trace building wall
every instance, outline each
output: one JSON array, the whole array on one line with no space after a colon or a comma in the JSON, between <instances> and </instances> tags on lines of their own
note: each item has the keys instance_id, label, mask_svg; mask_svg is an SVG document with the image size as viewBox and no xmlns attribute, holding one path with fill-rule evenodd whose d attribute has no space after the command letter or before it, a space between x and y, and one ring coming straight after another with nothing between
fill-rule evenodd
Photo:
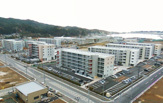
<instances>
[{"instance_id":1,"label":"building wall","mask_svg":"<svg viewBox=\"0 0 163 103\"><path fill-rule=\"evenodd\" d=\"M152 43L142 43L130 42L125 43L128 45L134 45L145 46L147 48L145 49L151 48L149 52L149 54L152 54L150 55L149 55L148 60L151 56L152 58L152 56L154 53L154 44ZM149 46L150 46L150 47L149 48Z\"/></svg>"},{"instance_id":2,"label":"building wall","mask_svg":"<svg viewBox=\"0 0 163 103\"><path fill-rule=\"evenodd\" d=\"M40 101L41 100L41 96L42 94L46 94L47 92L47 88L43 89L42 90L31 93L26 96L20 92L20 91L16 89L16 91L21 99L26 103L33 103L37 101ZM38 96L40 97L36 99L33 98L37 96Z\"/></svg>"},{"instance_id":3,"label":"building wall","mask_svg":"<svg viewBox=\"0 0 163 103\"><path fill-rule=\"evenodd\" d=\"M110 54L115 55L115 59L114 63L117 65L121 65L122 64L123 66L136 65L138 61L139 55L139 49L134 50L130 49L132 50L121 49L115 48L103 47L99 47L101 46L97 47L95 46L94 48L93 46L88 49L88 50L92 52L96 52ZM132 58L131 55L132 51L134 54ZM130 62L132 59L133 58L134 61L132 62Z\"/></svg>"},{"instance_id":4,"label":"building wall","mask_svg":"<svg viewBox=\"0 0 163 103\"><path fill-rule=\"evenodd\" d=\"M162 46L161 44L155 44L154 54L156 55L160 55L161 54L161 50Z\"/></svg>"},{"instance_id":5,"label":"building wall","mask_svg":"<svg viewBox=\"0 0 163 103\"><path fill-rule=\"evenodd\" d=\"M103 60L105 60L104 65L104 76L102 77L106 77L109 76L113 74L114 64L115 57L113 55L112 57L108 57Z\"/></svg>"},{"instance_id":6,"label":"building wall","mask_svg":"<svg viewBox=\"0 0 163 103\"><path fill-rule=\"evenodd\" d=\"M12 52L18 51L22 51L24 46L24 42L22 41L17 41L13 39L4 39L3 38L2 43L3 48L7 50L8 51L12 51L10 52L14 51Z\"/></svg>"},{"instance_id":7,"label":"building wall","mask_svg":"<svg viewBox=\"0 0 163 103\"><path fill-rule=\"evenodd\" d=\"M57 67L62 67L75 70L77 72L79 70L80 70L84 71L84 75L88 75L93 78L97 77L95 76L103 77L105 73L105 77L106 76L112 75L112 72L106 71L106 70L110 69L109 70L114 68L113 64L114 62L114 56L108 56L113 58L109 60L113 62L109 64L107 64L105 63L107 59L105 58L100 57L98 54L96 55L93 53L89 55L85 54L70 52L71 51L67 52L66 50L62 50L60 49L58 50L57 51ZM100 74L99 68L101 68L101 71L104 71ZM100 58L104 60L102 61L100 61ZM100 65L103 64L103 66ZM100 63L102 64L99 64Z\"/></svg>"},{"instance_id":8,"label":"building wall","mask_svg":"<svg viewBox=\"0 0 163 103\"><path fill-rule=\"evenodd\" d=\"M128 48L135 49L139 49L139 59L143 59L141 60L146 59L147 59L151 58L153 54L152 55L153 52L153 48L152 50L153 46L147 45L148 46L142 45L135 45L137 44L133 45L127 44L128 45L124 44L114 44L110 43L106 45L106 47L110 47L121 48Z\"/></svg>"},{"instance_id":9,"label":"building wall","mask_svg":"<svg viewBox=\"0 0 163 103\"><path fill-rule=\"evenodd\" d=\"M31 93L32 94L29 94L27 98L28 98L28 102L26 103L33 103L37 101L40 101L41 99L41 95L48 93L47 92L47 88L45 88L45 89ZM35 99L33 99L37 96L39 96L39 98Z\"/></svg>"},{"instance_id":10,"label":"building wall","mask_svg":"<svg viewBox=\"0 0 163 103\"><path fill-rule=\"evenodd\" d=\"M49 44L53 44L57 47L60 47L61 45L61 39L48 38L39 38L38 41L42 41L48 43Z\"/></svg>"},{"instance_id":11,"label":"building wall","mask_svg":"<svg viewBox=\"0 0 163 103\"><path fill-rule=\"evenodd\" d=\"M55 50L55 46L53 44L49 44L43 43L44 44L38 43L32 43L27 45L30 45L28 46L29 56L32 57L38 58L42 61L48 61L56 59L55 57L56 55Z\"/></svg>"}]
</instances>

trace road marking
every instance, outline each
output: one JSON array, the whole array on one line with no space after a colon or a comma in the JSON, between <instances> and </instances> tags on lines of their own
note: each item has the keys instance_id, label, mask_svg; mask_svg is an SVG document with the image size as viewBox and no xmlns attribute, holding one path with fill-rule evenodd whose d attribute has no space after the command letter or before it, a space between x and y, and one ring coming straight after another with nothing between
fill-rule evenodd
<instances>
[{"instance_id":1,"label":"road marking","mask_svg":"<svg viewBox=\"0 0 163 103\"><path fill-rule=\"evenodd\" d=\"M158 75L154 76L157 77L157 76Z\"/></svg>"},{"instance_id":2,"label":"road marking","mask_svg":"<svg viewBox=\"0 0 163 103\"><path fill-rule=\"evenodd\" d=\"M147 84L148 84L148 82L144 83Z\"/></svg>"},{"instance_id":3,"label":"road marking","mask_svg":"<svg viewBox=\"0 0 163 103\"><path fill-rule=\"evenodd\" d=\"M159 74L161 74L160 72Z\"/></svg>"}]
</instances>

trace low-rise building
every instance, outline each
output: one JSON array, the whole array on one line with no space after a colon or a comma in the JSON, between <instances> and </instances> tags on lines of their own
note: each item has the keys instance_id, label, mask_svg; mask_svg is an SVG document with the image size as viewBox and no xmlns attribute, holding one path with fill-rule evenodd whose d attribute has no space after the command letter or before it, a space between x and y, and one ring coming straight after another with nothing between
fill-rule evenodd
<instances>
[{"instance_id":1,"label":"low-rise building","mask_svg":"<svg viewBox=\"0 0 163 103\"><path fill-rule=\"evenodd\" d=\"M75 72L85 76L88 76L92 78L97 77L95 76L101 77L105 77L109 76L113 74L114 64L114 55L105 54L99 53L94 53L86 51L79 50L75 49L66 49L65 48L57 50L57 67L61 67L66 68L72 70L76 71Z\"/></svg>"},{"instance_id":2,"label":"low-rise building","mask_svg":"<svg viewBox=\"0 0 163 103\"><path fill-rule=\"evenodd\" d=\"M115 59L114 63L117 65L130 66L134 66L138 63L139 55L139 49L135 49L119 48L110 47L96 46L91 46L93 47L89 47L88 50L91 52L95 52L109 54L115 55Z\"/></svg>"},{"instance_id":3,"label":"low-rise building","mask_svg":"<svg viewBox=\"0 0 163 103\"><path fill-rule=\"evenodd\" d=\"M28 82L30 83L23 84L19 86L16 87L16 91L19 97L26 103L33 103L41 100L43 96L46 96L47 94L47 88L35 82Z\"/></svg>"}]
</instances>

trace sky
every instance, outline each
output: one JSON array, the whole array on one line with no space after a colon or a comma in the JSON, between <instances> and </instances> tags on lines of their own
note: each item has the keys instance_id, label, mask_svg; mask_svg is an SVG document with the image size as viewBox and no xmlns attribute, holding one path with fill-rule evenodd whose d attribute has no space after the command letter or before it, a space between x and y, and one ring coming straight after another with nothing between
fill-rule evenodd
<instances>
[{"instance_id":1,"label":"sky","mask_svg":"<svg viewBox=\"0 0 163 103\"><path fill-rule=\"evenodd\" d=\"M9 17L21 19L29 19L44 23L56 25L61 26L76 26L84 28L93 29L98 29L110 31L126 32L129 31L137 31L141 30L148 31L153 31L157 30L158 31L163 31L163 5L162 7L163 1L161 0L0 0L0 17L4 17L7 18Z\"/></svg>"}]
</instances>

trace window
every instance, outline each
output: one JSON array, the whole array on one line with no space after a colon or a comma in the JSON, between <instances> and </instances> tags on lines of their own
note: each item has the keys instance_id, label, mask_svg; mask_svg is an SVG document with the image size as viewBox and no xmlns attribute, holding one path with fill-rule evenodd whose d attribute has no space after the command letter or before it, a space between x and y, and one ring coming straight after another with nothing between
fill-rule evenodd
<instances>
[{"instance_id":1,"label":"window","mask_svg":"<svg viewBox=\"0 0 163 103\"><path fill-rule=\"evenodd\" d=\"M39 98L39 96L35 96L37 97L34 97L34 100Z\"/></svg>"}]
</instances>

